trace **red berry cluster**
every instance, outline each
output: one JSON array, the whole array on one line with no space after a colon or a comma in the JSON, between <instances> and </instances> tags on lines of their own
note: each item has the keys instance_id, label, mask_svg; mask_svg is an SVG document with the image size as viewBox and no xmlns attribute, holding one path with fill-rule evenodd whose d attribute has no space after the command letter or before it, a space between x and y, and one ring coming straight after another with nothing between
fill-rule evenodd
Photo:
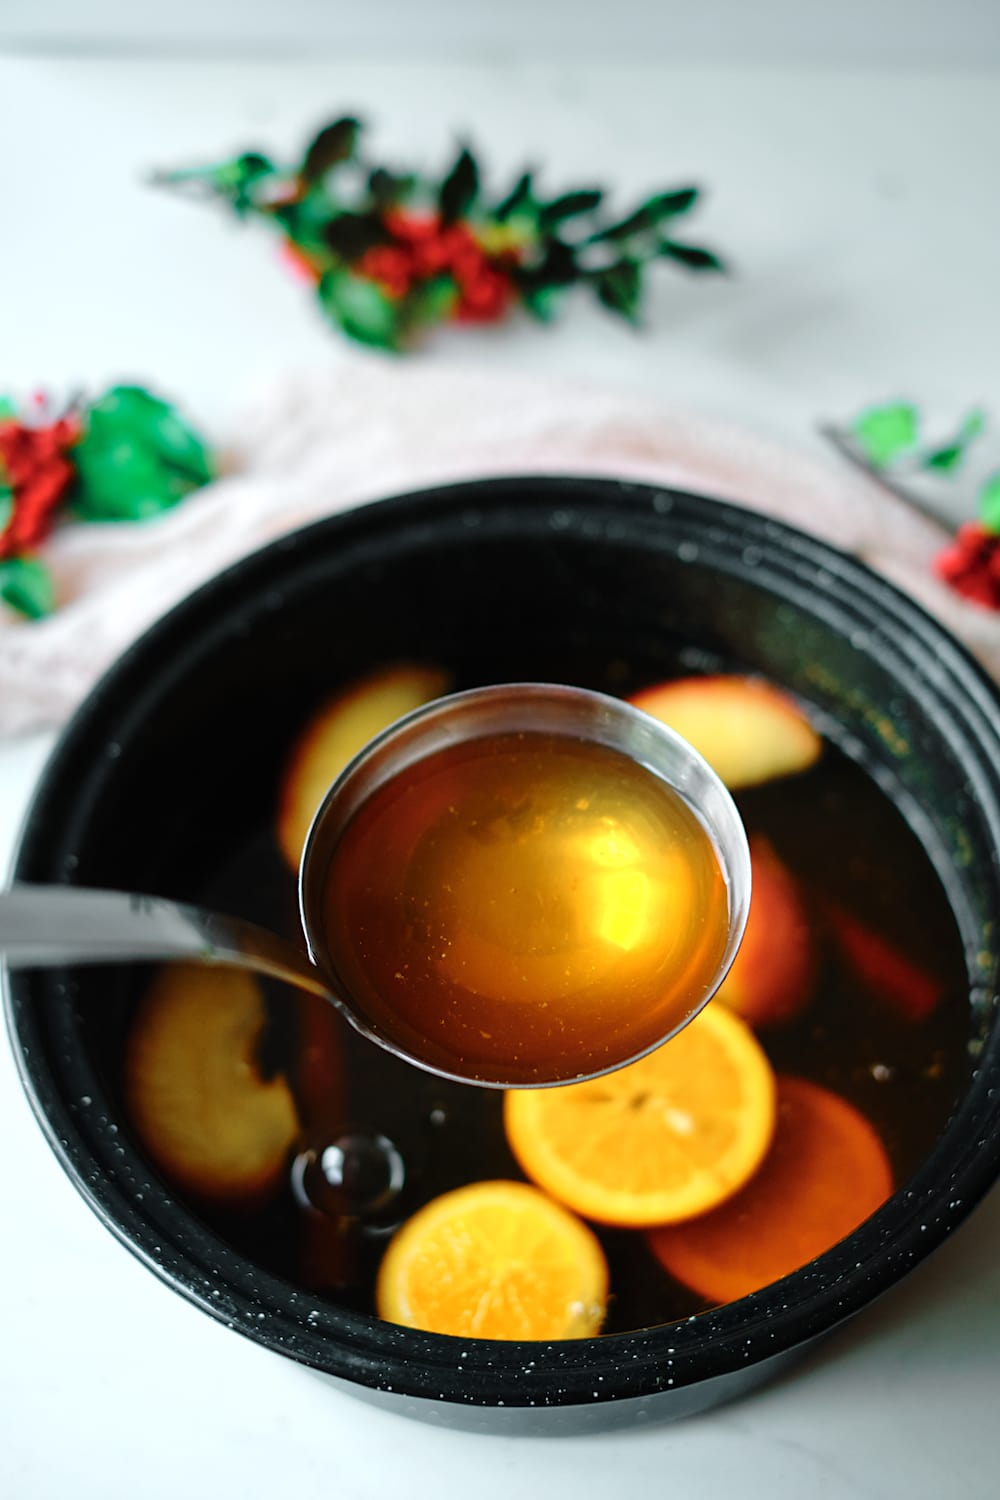
<instances>
[{"instance_id":1,"label":"red berry cluster","mask_svg":"<svg viewBox=\"0 0 1000 1500\"><path fill-rule=\"evenodd\" d=\"M935 560L935 572L957 592L984 607L1000 611L1000 533L990 531L981 522L969 522L961 525L954 540Z\"/></svg>"},{"instance_id":2,"label":"red berry cluster","mask_svg":"<svg viewBox=\"0 0 1000 1500\"><path fill-rule=\"evenodd\" d=\"M455 280L458 296L454 316L463 321L494 321L506 313L514 291L509 269L517 260L513 251L489 258L466 223L445 223L437 216L417 216L397 211L386 215L384 222L393 243L371 247L353 267L357 274L376 281L385 293L394 300L403 299L417 284L445 274Z\"/></svg>"},{"instance_id":3,"label":"red berry cluster","mask_svg":"<svg viewBox=\"0 0 1000 1500\"><path fill-rule=\"evenodd\" d=\"M14 419L0 421L0 473L13 492L13 508L6 525L0 531L0 559L29 551L40 543L52 528L56 511L75 477L75 468L66 455L81 434L77 418L68 417L46 426L28 426Z\"/></svg>"}]
</instances>

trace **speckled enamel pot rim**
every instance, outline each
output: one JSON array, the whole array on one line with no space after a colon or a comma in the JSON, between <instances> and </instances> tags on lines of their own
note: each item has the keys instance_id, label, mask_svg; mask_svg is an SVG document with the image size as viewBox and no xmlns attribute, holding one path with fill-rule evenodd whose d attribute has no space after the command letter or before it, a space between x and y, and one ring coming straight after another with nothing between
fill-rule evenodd
<instances>
[{"instance_id":1,"label":"speckled enamel pot rim","mask_svg":"<svg viewBox=\"0 0 1000 1500\"><path fill-rule=\"evenodd\" d=\"M54 1151L92 1208L117 1237L173 1289L260 1344L361 1386L449 1403L487 1407L584 1406L655 1394L669 1406L669 1394L734 1373L809 1342L870 1302L947 1237L1000 1173L1000 1039L996 1023L997 959L967 897L973 881L982 909L1000 910L1000 696L962 647L918 607L865 567L801 533L739 508L673 492L604 480L525 478L453 486L366 507L284 539L213 580L159 623L112 668L64 733L40 784L23 833L13 873L18 880L65 879L64 852L86 820L75 793L87 776L119 774L107 765L107 745L120 746L122 761L142 721L144 694L183 678L185 653L266 594L277 598L283 579L324 567L324 558L422 550L465 533L488 545L500 535L559 549L562 538L602 549L602 565L615 548L658 554L669 566L705 570L723 586L740 581L771 602L778 632L783 608L823 638L848 644L860 680L867 669L888 675L936 734L942 760L961 768L975 866L951 872L941 833L953 809L925 821L916 802L907 808L945 882L968 955L974 1071L950 1121L922 1167L868 1222L810 1266L753 1296L682 1323L597 1339L548 1345L458 1340L406 1330L324 1304L254 1266L216 1238L157 1181L116 1120L96 1070L83 1050L65 975L19 975L6 982L8 1024L25 1087ZM806 660L778 679L819 705L821 725L853 754L869 726L850 723L853 684L810 678Z\"/></svg>"}]
</instances>

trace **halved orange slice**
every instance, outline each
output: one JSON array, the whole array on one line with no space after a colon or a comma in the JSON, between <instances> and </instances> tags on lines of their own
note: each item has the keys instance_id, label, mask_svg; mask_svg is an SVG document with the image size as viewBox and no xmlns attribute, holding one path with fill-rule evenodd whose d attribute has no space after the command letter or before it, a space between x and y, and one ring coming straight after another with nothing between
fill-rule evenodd
<instances>
[{"instance_id":1,"label":"halved orange slice","mask_svg":"<svg viewBox=\"0 0 1000 1500\"><path fill-rule=\"evenodd\" d=\"M604 1316L608 1287L608 1272L603 1252L593 1232L572 1214L527 1183L488 1180L457 1189L432 1200L409 1219L394 1236L383 1259L377 1280L376 1307L381 1318L418 1329L457 1336L515 1340L571 1339L597 1334Z\"/></svg>"},{"instance_id":2,"label":"halved orange slice","mask_svg":"<svg viewBox=\"0 0 1000 1500\"><path fill-rule=\"evenodd\" d=\"M724 1007L709 1005L674 1038L648 1056L602 1078L555 1088L509 1091L504 1098L504 1119L509 1145L528 1178L584 1217L619 1226L648 1226L681 1220L710 1210L740 1188L758 1167L770 1144L775 1118L775 1087L771 1066L749 1027Z\"/></svg>"}]
</instances>

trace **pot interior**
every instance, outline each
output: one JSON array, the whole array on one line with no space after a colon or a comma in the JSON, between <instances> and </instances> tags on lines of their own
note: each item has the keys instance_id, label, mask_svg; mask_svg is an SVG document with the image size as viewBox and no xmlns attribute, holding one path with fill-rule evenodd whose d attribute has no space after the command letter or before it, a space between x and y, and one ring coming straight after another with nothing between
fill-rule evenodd
<instances>
[{"instance_id":1,"label":"pot interior","mask_svg":"<svg viewBox=\"0 0 1000 1500\"><path fill-rule=\"evenodd\" d=\"M932 935L963 992L941 1025L940 1112L905 1162L906 1189L851 1239L859 1242L783 1295L781 1347L798 1343L862 1303L902 1271L908 1235L924 1250L961 1215L944 1208L961 1176L973 1198L996 1173L996 1122L985 1113L985 1077L997 1067L990 1035L996 980L995 914L998 908L997 698L962 649L882 581L818 543L731 506L610 482L523 480L461 487L372 507L289 538L216 580L161 623L115 667L70 727L35 798L14 878L140 890L211 904L296 932L295 885L273 842L273 812L290 741L320 702L371 669L407 660L444 664L456 688L519 680L567 682L622 696L679 672L758 672L802 697L870 806L874 841L885 833L946 892ZM441 1342L380 1325L344 1297L312 1318L315 1301L292 1287L278 1247L290 1225L277 1216L257 1242L228 1220L179 1203L132 1138L121 1100L121 1061L127 1025L149 974L123 968L21 975L11 985L11 1019L30 1091L60 1155L109 1226L184 1294L295 1356L369 1385L400 1379L399 1366L438 1360ZM740 1315L729 1309L682 1327L692 1377L726 1367L725 1341L743 1319L778 1313L764 1292ZM406 1094L412 1069L361 1044L349 1056L357 1096L382 1101ZM462 1120L467 1090L420 1075L420 1108ZM791 792L760 794L787 800L786 837L808 839L808 807ZM661 1302L656 1321L668 1325L701 1309L676 1291ZM499 1137L467 1176L510 1175ZM614 1326L624 1334L648 1321L623 1291ZM848 1263L864 1267L853 1279L834 1306L831 1288ZM619 1247L620 1285L629 1287L636 1249ZM918 1242L913 1215L931 1205L935 1229ZM393 1130L392 1107L372 1102L375 1125ZM478 1400L496 1400L503 1375L476 1387ZM849 860L833 842L815 861ZM989 1145L972 1153L969 1121Z\"/></svg>"}]
</instances>

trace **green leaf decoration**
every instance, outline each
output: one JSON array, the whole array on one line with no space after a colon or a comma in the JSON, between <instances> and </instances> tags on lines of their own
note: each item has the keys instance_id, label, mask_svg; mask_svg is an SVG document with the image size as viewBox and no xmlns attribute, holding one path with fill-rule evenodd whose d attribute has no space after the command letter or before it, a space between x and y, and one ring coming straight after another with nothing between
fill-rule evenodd
<instances>
[{"instance_id":1,"label":"green leaf decoration","mask_svg":"<svg viewBox=\"0 0 1000 1500\"><path fill-rule=\"evenodd\" d=\"M87 413L86 428L72 452L79 476L72 509L79 518L91 521L131 521L145 519L168 509L214 477L213 465L203 441L170 405L138 386L120 386L110 389Z\"/></svg>"},{"instance_id":2,"label":"green leaf decoration","mask_svg":"<svg viewBox=\"0 0 1000 1500\"><path fill-rule=\"evenodd\" d=\"M16 419L18 412L17 406L13 399L8 397L0 397L0 420L7 420Z\"/></svg>"},{"instance_id":3,"label":"green leaf decoration","mask_svg":"<svg viewBox=\"0 0 1000 1500\"><path fill-rule=\"evenodd\" d=\"M727 269L724 262L713 252L706 248L687 245L672 241L663 241L660 246L658 253L661 257L672 260L695 272L711 272L724 273Z\"/></svg>"},{"instance_id":4,"label":"green leaf decoration","mask_svg":"<svg viewBox=\"0 0 1000 1500\"><path fill-rule=\"evenodd\" d=\"M239 217L244 217L256 207L258 190L264 181L276 175L276 169L268 158L256 152L248 152L216 168L215 184L216 190L229 199L232 207Z\"/></svg>"},{"instance_id":5,"label":"green leaf decoration","mask_svg":"<svg viewBox=\"0 0 1000 1500\"><path fill-rule=\"evenodd\" d=\"M343 212L330 219L325 228L325 243L343 262L350 263L360 258L366 251L374 246L389 241L389 236L379 216L375 213L367 214Z\"/></svg>"},{"instance_id":6,"label":"green leaf decoration","mask_svg":"<svg viewBox=\"0 0 1000 1500\"><path fill-rule=\"evenodd\" d=\"M525 171L519 178L509 193L494 210L493 217L502 224L533 207L534 201L533 172Z\"/></svg>"},{"instance_id":7,"label":"green leaf decoration","mask_svg":"<svg viewBox=\"0 0 1000 1500\"><path fill-rule=\"evenodd\" d=\"M944 444L926 453L921 460L921 467L927 470L948 474L955 472L961 467L971 446L987 427L986 416L982 410L977 408L969 412L963 419L955 436Z\"/></svg>"},{"instance_id":8,"label":"green leaf decoration","mask_svg":"<svg viewBox=\"0 0 1000 1500\"><path fill-rule=\"evenodd\" d=\"M540 323L551 323L557 317L565 295L565 288L558 286L542 286L532 289L525 290L522 295L523 304L530 316Z\"/></svg>"},{"instance_id":9,"label":"green leaf decoration","mask_svg":"<svg viewBox=\"0 0 1000 1500\"><path fill-rule=\"evenodd\" d=\"M320 130L306 149L299 172L300 177L307 182L316 182L324 177L336 166L350 159L354 156L362 126L359 120L350 116L345 116Z\"/></svg>"},{"instance_id":10,"label":"green leaf decoration","mask_svg":"<svg viewBox=\"0 0 1000 1500\"><path fill-rule=\"evenodd\" d=\"M55 596L51 577L45 566L36 558L24 556L0 560L0 599L12 609L29 619L40 619L51 613L55 606Z\"/></svg>"},{"instance_id":11,"label":"green leaf decoration","mask_svg":"<svg viewBox=\"0 0 1000 1500\"><path fill-rule=\"evenodd\" d=\"M418 180L415 174L397 174L378 166L370 172L368 179L368 189L375 206L383 212L396 206L411 196L417 185Z\"/></svg>"},{"instance_id":12,"label":"green leaf decoration","mask_svg":"<svg viewBox=\"0 0 1000 1500\"><path fill-rule=\"evenodd\" d=\"M978 497L979 509L979 518L985 528L993 533L1000 534L1000 469L989 475L980 488Z\"/></svg>"},{"instance_id":13,"label":"green leaf decoration","mask_svg":"<svg viewBox=\"0 0 1000 1500\"><path fill-rule=\"evenodd\" d=\"M327 230L334 210L324 190L320 187L312 186L301 197L286 203L276 203L268 208L269 216L280 225L290 241L309 256L322 258L327 255Z\"/></svg>"},{"instance_id":14,"label":"green leaf decoration","mask_svg":"<svg viewBox=\"0 0 1000 1500\"><path fill-rule=\"evenodd\" d=\"M475 159L467 148L463 148L454 165L442 184L439 195L438 205L441 218L447 224L467 216L477 198L479 189L479 172Z\"/></svg>"},{"instance_id":15,"label":"green leaf decoration","mask_svg":"<svg viewBox=\"0 0 1000 1500\"><path fill-rule=\"evenodd\" d=\"M349 336L362 343L376 347L396 350L400 345L399 304L391 300L374 281L357 276L342 267L323 274L317 290L320 303L327 317Z\"/></svg>"},{"instance_id":16,"label":"green leaf decoration","mask_svg":"<svg viewBox=\"0 0 1000 1500\"><path fill-rule=\"evenodd\" d=\"M565 221L583 214L594 212L603 201L603 191L596 189L568 192L542 207L539 216L539 224L543 231L557 227Z\"/></svg>"},{"instance_id":17,"label":"green leaf decoration","mask_svg":"<svg viewBox=\"0 0 1000 1500\"><path fill-rule=\"evenodd\" d=\"M915 405L907 402L895 402L866 409L851 425L850 432L863 455L873 467L878 469L886 467L901 455L909 451L916 445L919 435L919 414Z\"/></svg>"},{"instance_id":18,"label":"green leaf decoration","mask_svg":"<svg viewBox=\"0 0 1000 1500\"><path fill-rule=\"evenodd\" d=\"M553 318L563 290L582 280L595 289L604 304L634 321L638 313L643 265L662 257L698 273L726 269L714 250L673 241L673 222L697 207L701 191L692 184L648 195L636 207L613 222L601 187L581 186L551 197L538 195L534 170L524 170L497 201L485 190L473 151L461 144L442 179L394 170L371 161L363 149L361 123L347 114L320 130L306 149L300 168L279 168L255 151L221 165L160 175L156 180L176 187L187 183L222 199L241 214L253 214L281 230L295 253L288 258L318 282L321 305L330 322L353 338L386 349L408 344L412 332L453 315L462 295L447 277L423 284L438 266L450 270L460 284L480 253L494 273L508 279L529 315L546 323ZM366 252L380 245L392 245L385 284L356 272ZM393 210L412 204L422 216L439 219L411 232L394 218ZM459 270L461 237L436 235L437 227L461 224L476 241ZM479 307L483 317L501 319L508 310L509 298L500 296Z\"/></svg>"},{"instance_id":19,"label":"green leaf decoration","mask_svg":"<svg viewBox=\"0 0 1000 1500\"><path fill-rule=\"evenodd\" d=\"M13 490L0 476L0 536L4 532L13 514L14 502Z\"/></svg>"},{"instance_id":20,"label":"green leaf decoration","mask_svg":"<svg viewBox=\"0 0 1000 1500\"><path fill-rule=\"evenodd\" d=\"M450 275L442 275L421 283L408 294L402 305L400 315L406 334L417 332L422 328L447 319L452 315L461 295L456 281Z\"/></svg>"},{"instance_id":21,"label":"green leaf decoration","mask_svg":"<svg viewBox=\"0 0 1000 1500\"><path fill-rule=\"evenodd\" d=\"M699 197L699 188L690 187L658 194L647 200L634 212L618 222L596 232L591 238L594 242L607 240L618 241L658 228L666 219L691 211Z\"/></svg>"},{"instance_id":22,"label":"green leaf decoration","mask_svg":"<svg viewBox=\"0 0 1000 1500\"><path fill-rule=\"evenodd\" d=\"M603 305L634 323L638 322L638 312L642 286L640 265L634 260L627 257L613 267L601 273L597 279L597 294Z\"/></svg>"},{"instance_id":23,"label":"green leaf decoration","mask_svg":"<svg viewBox=\"0 0 1000 1500\"><path fill-rule=\"evenodd\" d=\"M572 248L555 237L546 242L543 256L537 264L517 266L512 274L519 291L524 295L543 289L556 288L570 286L580 279L582 274Z\"/></svg>"},{"instance_id":24,"label":"green leaf decoration","mask_svg":"<svg viewBox=\"0 0 1000 1500\"><path fill-rule=\"evenodd\" d=\"M230 160L206 166L154 172L151 178L153 185L194 191L203 195L215 195L225 201L241 219L260 208L260 186L266 179L279 177L277 169L269 158L257 152L248 152Z\"/></svg>"}]
</instances>

